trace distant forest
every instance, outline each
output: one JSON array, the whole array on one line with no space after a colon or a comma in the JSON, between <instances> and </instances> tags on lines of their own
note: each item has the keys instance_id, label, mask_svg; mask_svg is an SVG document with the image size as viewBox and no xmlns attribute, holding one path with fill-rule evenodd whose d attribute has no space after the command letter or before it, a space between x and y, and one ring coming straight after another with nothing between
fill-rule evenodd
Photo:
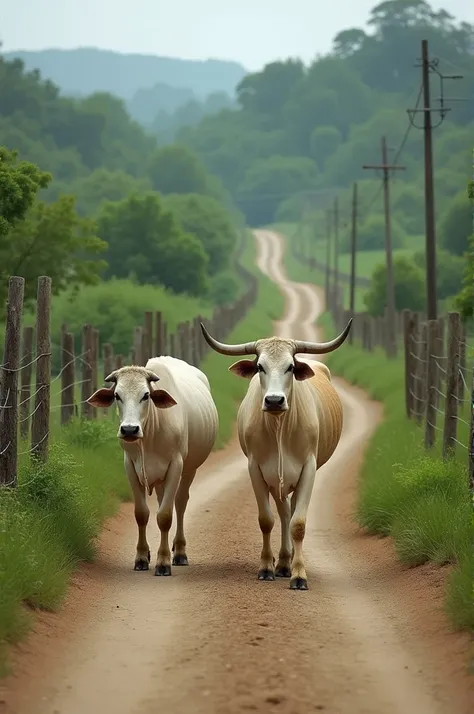
<instances>
[{"instance_id":1,"label":"distant forest","mask_svg":"<svg viewBox=\"0 0 474 714\"><path fill-rule=\"evenodd\" d=\"M431 56L438 58L437 72L464 77L443 82L448 113L435 117L435 178L438 237L440 246L462 263L472 228L466 186L470 177L474 131L474 27L456 21L446 10L434 11L425 0L388 0L371 9L367 30L347 28L335 35L331 52L307 66L297 59L269 63L260 72L249 74L238 64L183 62L144 57L142 61L171 62L177 71L152 75L147 89L143 73L127 70L127 98L102 90L77 98L66 93L81 90L73 76L66 82L69 53L56 53L56 69L64 75L60 87L42 75L45 67L28 71L21 59L0 58L0 144L52 175L38 183L38 202L25 217L29 224L16 223L0 239L0 273L26 264L30 273L50 269L35 257L35 249L47 245L46 214L50 223L69 221L70 231L48 231L56 236L58 252L65 235L76 236L83 231L92 255L87 270L78 258L76 274L78 285L95 279L116 277L158 283L179 292L188 292L219 301L232 298L237 288L229 274L229 257L242 221L252 226L299 221L302 214L313 210L316 234L324 235L324 216L320 212L336 194L340 197L342 230L347 223L352 182L360 182L360 250L383 249L383 223L380 200L372 200L380 178L363 170L362 164L380 162L380 136L386 135L392 160L400 160L407 168L392 186L394 248L409 246L424 233L423 134L416 127L410 130L407 109L421 109L420 41L427 38ZM84 81L97 82L103 74L102 52L85 50L89 57L88 69L80 68ZM48 261L57 273L63 270L68 254L63 245L61 258L51 250ZM438 73L431 72L433 102L442 94ZM143 87L132 86L131 75L140 76ZM28 235L39 235L32 248L28 248ZM129 56L115 55L118 62L132 62ZM157 100L168 92L167 108ZM417 127L422 121L420 113L413 115ZM120 73L113 69L109 73L118 81Z\"/></svg>"}]
</instances>

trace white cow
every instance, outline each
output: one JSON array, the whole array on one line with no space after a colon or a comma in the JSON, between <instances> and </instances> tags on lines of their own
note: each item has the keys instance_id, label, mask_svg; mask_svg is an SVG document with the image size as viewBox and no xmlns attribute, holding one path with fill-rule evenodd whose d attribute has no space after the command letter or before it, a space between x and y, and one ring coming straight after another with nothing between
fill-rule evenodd
<instances>
[{"instance_id":1,"label":"white cow","mask_svg":"<svg viewBox=\"0 0 474 714\"><path fill-rule=\"evenodd\" d=\"M295 358L298 353L320 354L330 352L342 345L350 331L352 319L338 338L328 343L311 343L274 337L238 345L227 345L216 341L201 324L205 339L214 350L225 355L255 355L255 359L240 360L228 368L236 374L251 379L247 393L240 406L237 421L240 445L248 460L248 468L258 507L259 523L263 539L260 568L258 574L259 580L273 580L277 577L290 577L290 589L307 590L308 586L302 551L307 515L316 472L332 455L339 441L342 429L342 406L338 395L332 384L329 368L321 363ZM269 502L269 492L275 500L281 523L281 546L276 570L270 540L274 519Z\"/></svg>"},{"instance_id":2,"label":"white cow","mask_svg":"<svg viewBox=\"0 0 474 714\"><path fill-rule=\"evenodd\" d=\"M134 570L149 570L150 552L146 536L149 511L146 501L146 489L149 494L155 489L159 503L157 521L161 536L154 575L171 576L171 556L168 537L172 523L173 503L176 507L177 529L173 544L173 565L188 565L183 524L191 484L197 470L209 456L215 441L218 425L218 417L207 377L198 369L181 360L168 356L149 359L145 367L127 366L113 372L104 381L113 383L112 388L100 388L87 401L97 408L109 407L115 400L120 416L118 437L124 452L124 465L134 496L136 521L138 526L138 540Z\"/></svg>"}]
</instances>

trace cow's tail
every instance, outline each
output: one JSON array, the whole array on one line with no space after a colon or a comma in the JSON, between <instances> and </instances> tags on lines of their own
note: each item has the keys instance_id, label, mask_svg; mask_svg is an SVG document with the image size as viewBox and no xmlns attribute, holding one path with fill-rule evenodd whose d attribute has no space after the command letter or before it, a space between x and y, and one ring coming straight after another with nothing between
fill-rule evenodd
<instances>
[{"instance_id":1,"label":"cow's tail","mask_svg":"<svg viewBox=\"0 0 474 714\"><path fill-rule=\"evenodd\" d=\"M279 492L279 500L283 501L284 476L283 475L283 454L282 443L283 419L277 419L276 432L276 436L278 456L278 470Z\"/></svg>"}]
</instances>

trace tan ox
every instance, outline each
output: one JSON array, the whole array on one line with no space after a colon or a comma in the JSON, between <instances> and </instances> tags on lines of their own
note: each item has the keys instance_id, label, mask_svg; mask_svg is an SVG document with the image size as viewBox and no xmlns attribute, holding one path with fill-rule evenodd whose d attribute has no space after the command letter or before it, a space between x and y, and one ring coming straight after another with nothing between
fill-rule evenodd
<instances>
[{"instance_id":1,"label":"tan ox","mask_svg":"<svg viewBox=\"0 0 474 714\"><path fill-rule=\"evenodd\" d=\"M327 462L335 450L341 435L343 415L340 399L332 384L329 369L321 363L295 358L298 353L321 354L330 352L342 345L350 331L352 319L338 338L328 343L311 343L274 337L240 345L228 345L217 342L201 324L205 339L215 351L225 355L255 355L255 359L240 360L228 368L236 374L251 380L247 393L240 406L237 419L240 445L248 460L248 469L258 506L259 522L263 538L260 568L258 574L259 580L273 580L277 577L290 577L290 589L308 590L308 586L302 550L307 514L317 469ZM270 540L274 519L269 501L269 492L275 500L281 523L281 545L276 570Z\"/></svg>"},{"instance_id":2,"label":"tan ox","mask_svg":"<svg viewBox=\"0 0 474 714\"><path fill-rule=\"evenodd\" d=\"M173 546L173 565L188 565L184 527L184 516L189 496L189 490L197 470L208 457L213 447L217 433L218 417L207 377L198 369L181 360L166 355L148 360L146 367L128 366L113 372L104 381L113 383L113 387L98 389L87 401L97 408L109 407L115 400L120 415L119 440L124 452L124 466L133 492L138 535L135 570L149 570L150 552L146 536L149 511L146 500L146 489L149 494L155 489L159 503L157 521L161 536L154 575L171 576L171 557L168 538L172 522L173 504L176 508L177 528ZM154 386L159 381L160 388Z\"/></svg>"}]
</instances>

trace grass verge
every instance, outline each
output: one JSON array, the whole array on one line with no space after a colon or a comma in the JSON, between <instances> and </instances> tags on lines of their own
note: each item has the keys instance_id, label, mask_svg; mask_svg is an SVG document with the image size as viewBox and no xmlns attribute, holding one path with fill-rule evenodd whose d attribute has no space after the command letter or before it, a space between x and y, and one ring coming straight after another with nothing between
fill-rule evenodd
<instances>
[{"instance_id":1,"label":"grass verge","mask_svg":"<svg viewBox=\"0 0 474 714\"><path fill-rule=\"evenodd\" d=\"M116 441L115 419L100 417L96 420L85 423L75 421L66 428L60 428L57 418L52 419L52 444L48 464L31 463L27 454L20 456L19 483L15 490L0 489L0 676L8 671L7 652L9 645L19 641L27 632L33 620L35 609L58 610L64 598L71 574L80 562L93 560L96 550L96 540L105 517L113 515L121 500L129 499L129 487L124 473L122 453ZM248 239L240 262L259 275L259 289L256 304L229 337L230 341L243 341L270 334L273 320L279 318L283 308L283 299L276 287L255 268L255 243ZM222 448L230 438L238 404L248 385L228 371L229 359L211 352L202 366L211 381L213 395L219 411L220 429L215 449ZM53 409L59 407L56 388L52 395ZM27 451L27 445L21 445L20 451Z\"/></svg>"},{"instance_id":2,"label":"grass verge","mask_svg":"<svg viewBox=\"0 0 474 714\"><path fill-rule=\"evenodd\" d=\"M468 483L466 451L459 447L453 460L442 461L439 442L429 454L423 448L423 433L420 427L406 417L404 399L404 369L402 357L389 362L380 350L368 353L357 346L348 346L327 356L327 364L334 373L363 388L373 397L384 404L385 417L372 439L367 451L361 473L355 519L369 533L392 537L398 557L405 565L414 566L429 562L439 565L454 564L455 568L449 579L446 597L446 608L453 628L470 630L474 628L473 586L474 564L472 548L473 526ZM458 440L468 444L468 428L460 422ZM329 316L325 315L320 323L331 335L334 329ZM467 421L467 410L462 417Z\"/></svg>"}]
</instances>

